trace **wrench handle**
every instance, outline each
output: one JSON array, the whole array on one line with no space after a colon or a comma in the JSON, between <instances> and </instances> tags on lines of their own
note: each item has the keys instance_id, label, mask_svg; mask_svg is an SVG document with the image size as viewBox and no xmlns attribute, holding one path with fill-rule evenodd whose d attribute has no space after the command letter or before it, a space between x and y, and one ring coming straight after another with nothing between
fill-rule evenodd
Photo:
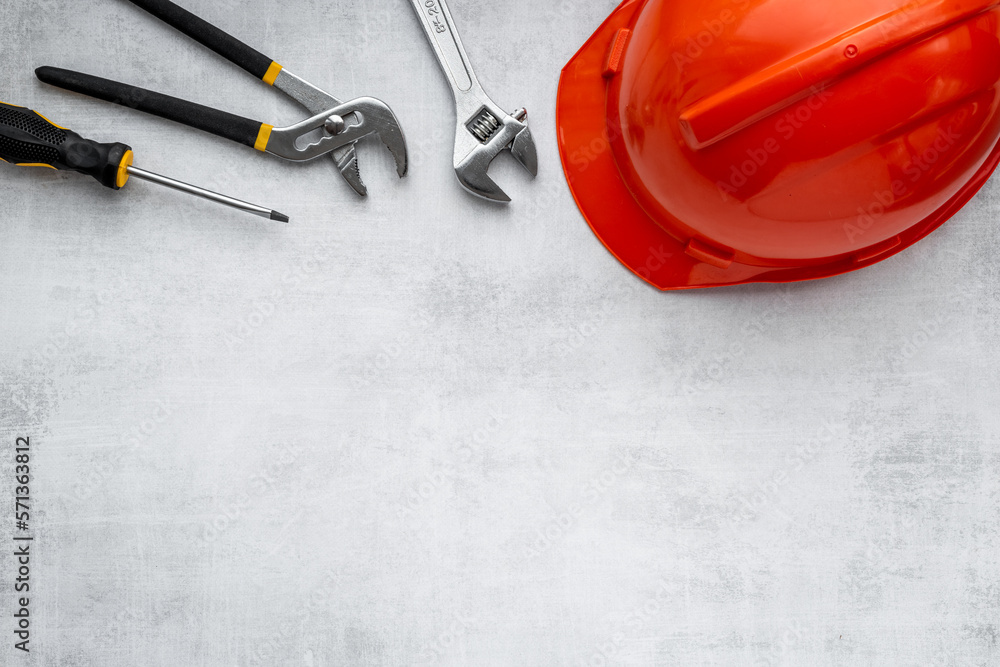
<instances>
[{"instance_id":1,"label":"wrench handle","mask_svg":"<svg viewBox=\"0 0 1000 667\"><path fill-rule=\"evenodd\" d=\"M445 74L453 88L457 101L462 95L481 89L466 51L458 33L446 0L411 0L413 7Z\"/></svg>"},{"instance_id":2,"label":"wrench handle","mask_svg":"<svg viewBox=\"0 0 1000 667\"><path fill-rule=\"evenodd\" d=\"M282 68L278 63L215 26L169 0L129 0L129 1L237 65L271 86Z\"/></svg>"}]
</instances>

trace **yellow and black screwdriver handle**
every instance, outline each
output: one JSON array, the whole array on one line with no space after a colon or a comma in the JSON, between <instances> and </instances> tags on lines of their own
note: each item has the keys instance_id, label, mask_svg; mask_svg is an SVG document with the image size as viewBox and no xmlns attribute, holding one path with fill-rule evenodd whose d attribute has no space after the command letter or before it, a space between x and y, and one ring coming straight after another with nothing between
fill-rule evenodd
<instances>
[{"instance_id":1,"label":"yellow and black screwdriver handle","mask_svg":"<svg viewBox=\"0 0 1000 667\"><path fill-rule=\"evenodd\" d=\"M90 175L105 186L117 190L125 185L129 177L128 168L132 163L133 154L130 147L121 143L100 143L86 139L67 129L59 126L32 110L0 102L0 159L19 166L44 167Z\"/></svg>"}]
</instances>

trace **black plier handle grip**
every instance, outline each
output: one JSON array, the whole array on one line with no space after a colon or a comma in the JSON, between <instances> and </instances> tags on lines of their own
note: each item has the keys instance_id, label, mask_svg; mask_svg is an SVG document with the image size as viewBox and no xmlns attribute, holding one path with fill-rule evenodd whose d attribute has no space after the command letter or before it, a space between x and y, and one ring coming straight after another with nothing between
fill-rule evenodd
<instances>
[{"instance_id":1,"label":"black plier handle grip","mask_svg":"<svg viewBox=\"0 0 1000 667\"><path fill-rule=\"evenodd\" d=\"M264 123L146 89L74 71L47 66L36 69L36 76L44 83L171 120L262 151L266 150L272 126Z\"/></svg>"},{"instance_id":2,"label":"black plier handle grip","mask_svg":"<svg viewBox=\"0 0 1000 667\"><path fill-rule=\"evenodd\" d=\"M273 85L276 78L283 68L280 64L210 23L168 0L129 0L134 4L232 62L269 85Z\"/></svg>"}]
</instances>

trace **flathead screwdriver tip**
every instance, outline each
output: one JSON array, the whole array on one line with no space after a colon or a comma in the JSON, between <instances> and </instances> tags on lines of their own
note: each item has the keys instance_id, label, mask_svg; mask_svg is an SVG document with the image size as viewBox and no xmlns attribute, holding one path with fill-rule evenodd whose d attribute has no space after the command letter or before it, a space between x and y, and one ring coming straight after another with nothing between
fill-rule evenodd
<instances>
[{"instance_id":1,"label":"flathead screwdriver tip","mask_svg":"<svg viewBox=\"0 0 1000 667\"><path fill-rule=\"evenodd\" d=\"M286 223L290 221L288 217L272 209L245 202L229 197L195 186L140 169L133 165L127 167L127 173L139 179L156 183L160 185L218 203L262 217Z\"/></svg>"}]
</instances>

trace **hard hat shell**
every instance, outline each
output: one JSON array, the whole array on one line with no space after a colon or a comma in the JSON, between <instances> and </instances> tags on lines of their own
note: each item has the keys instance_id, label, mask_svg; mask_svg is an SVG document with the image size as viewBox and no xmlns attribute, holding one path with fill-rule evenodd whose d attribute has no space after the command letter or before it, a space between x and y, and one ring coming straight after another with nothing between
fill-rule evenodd
<instances>
[{"instance_id":1,"label":"hard hat shell","mask_svg":"<svg viewBox=\"0 0 1000 667\"><path fill-rule=\"evenodd\" d=\"M598 238L631 270L662 290L761 282L786 282L827 277L875 264L919 241L959 211L988 179L1000 160L1000 0L704 0L688 3L671 0L625 0L562 71L557 110L561 156L574 197Z\"/></svg>"}]
</instances>

